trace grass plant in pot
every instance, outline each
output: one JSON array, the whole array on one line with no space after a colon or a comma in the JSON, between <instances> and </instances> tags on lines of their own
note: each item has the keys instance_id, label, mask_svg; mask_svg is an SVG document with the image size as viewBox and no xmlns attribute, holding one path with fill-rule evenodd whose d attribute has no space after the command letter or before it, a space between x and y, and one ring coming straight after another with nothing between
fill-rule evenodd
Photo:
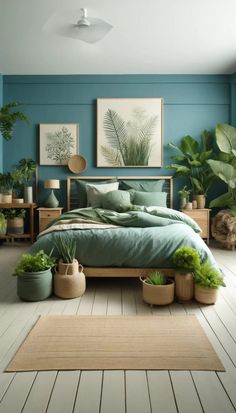
<instances>
[{"instance_id":1,"label":"grass plant in pot","mask_svg":"<svg viewBox=\"0 0 236 413\"><path fill-rule=\"evenodd\" d=\"M193 275L200 266L201 262L201 258L198 252L193 248L186 246L182 246L176 250L173 256L173 262L176 269L175 274L176 292L176 296L179 301L183 302L190 301L193 297L194 290L194 286Z\"/></svg>"},{"instance_id":2,"label":"grass plant in pot","mask_svg":"<svg viewBox=\"0 0 236 413\"><path fill-rule=\"evenodd\" d=\"M216 300L217 300L218 290L220 286L225 286L221 273L207 261L200 264L199 269L195 272L194 279L195 283L194 290L194 296L196 300L200 303L205 304L215 304Z\"/></svg>"},{"instance_id":3,"label":"grass plant in pot","mask_svg":"<svg viewBox=\"0 0 236 413\"><path fill-rule=\"evenodd\" d=\"M17 264L14 275L17 275L17 293L19 298L26 301L40 301L45 299L52 294L52 273L51 269L55 266L55 259L51 256L51 252L48 256L42 249L35 254L27 254L23 255L21 261Z\"/></svg>"},{"instance_id":4,"label":"grass plant in pot","mask_svg":"<svg viewBox=\"0 0 236 413\"><path fill-rule=\"evenodd\" d=\"M58 267L55 273L54 278L54 292L56 296L67 299L79 297L84 294L86 287L86 281L85 276L83 272L83 266L79 264L77 259L75 259L76 249L76 241L68 238L63 238L59 236L56 241L55 245L59 256L59 260Z\"/></svg>"},{"instance_id":5,"label":"grass plant in pot","mask_svg":"<svg viewBox=\"0 0 236 413\"><path fill-rule=\"evenodd\" d=\"M140 279L143 285L143 300L147 303L153 305L167 305L173 302L174 298L174 288L175 284L174 280L166 277L162 272L154 271L149 274L146 278L141 276Z\"/></svg>"}]
</instances>

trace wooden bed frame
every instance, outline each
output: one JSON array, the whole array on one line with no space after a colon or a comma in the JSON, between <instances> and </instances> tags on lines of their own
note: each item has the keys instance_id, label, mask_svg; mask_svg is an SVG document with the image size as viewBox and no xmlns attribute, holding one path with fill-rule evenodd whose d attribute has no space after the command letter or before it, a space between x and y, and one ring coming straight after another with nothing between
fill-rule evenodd
<instances>
[{"instance_id":1,"label":"wooden bed frame","mask_svg":"<svg viewBox=\"0 0 236 413\"><path fill-rule=\"evenodd\" d=\"M76 202L78 205L78 195L73 185L76 180L95 181L93 182L112 179L116 178L118 181L121 180L164 180L165 182L163 187L164 191L168 193L167 201L168 207L173 208L173 176L67 176L67 210L76 209ZM169 276L174 276L174 269L170 268L144 268L126 267L128 268L120 267L84 267L84 272L87 277L133 277L146 276L152 271L158 270Z\"/></svg>"}]
</instances>

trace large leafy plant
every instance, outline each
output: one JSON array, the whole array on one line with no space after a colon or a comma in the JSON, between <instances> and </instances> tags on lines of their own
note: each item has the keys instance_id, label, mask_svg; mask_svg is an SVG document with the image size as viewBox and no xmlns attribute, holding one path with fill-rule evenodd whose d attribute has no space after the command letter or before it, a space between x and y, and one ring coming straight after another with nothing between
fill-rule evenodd
<instances>
[{"instance_id":1,"label":"large leafy plant","mask_svg":"<svg viewBox=\"0 0 236 413\"><path fill-rule=\"evenodd\" d=\"M206 195L215 178L215 177L207 161L213 157L213 137L211 133L205 130L202 134L200 143L190 136L189 135L182 138L180 144L178 145L171 143L167 146L177 151L176 155L171 156L171 160L175 161L166 167L174 170L174 177L185 177L189 181L193 194L201 194Z\"/></svg>"},{"instance_id":2,"label":"large leafy plant","mask_svg":"<svg viewBox=\"0 0 236 413\"><path fill-rule=\"evenodd\" d=\"M15 123L19 120L29 122L29 120L27 116L21 112L19 111L13 111L13 109L18 108L21 104L17 102L13 102L5 105L0 108L0 132L1 132L4 139L9 140L12 138Z\"/></svg>"},{"instance_id":3,"label":"large leafy plant","mask_svg":"<svg viewBox=\"0 0 236 413\"><path fill-rule=\"evenodd\" d=\"M104 157L109 164L114 167L125 166L144 166L148 164L152 146L152 138L155 132L157 121L157 116L151 117L147 117L145 111L140 109L135 109L133 113L133 120L131 121L125 122L119 114L114 110L108 109L106 113L105 113L103 125L106 138L108 145L101 145L101 151Z\"/></svg>"},{"instance_id":4,"label":"large leafy plant","mask_svg":"<svg viewBox=\"0 0 236 413\"><path fill-rule=\"evenodd\" d=\"M215 176L216 176L226 183L228 187L227 192L211 201L210 207L228 207L234 209L236 208L236 128L233 127L227 124L218 124L216 127L216 141L219 148L221 152L219 156L219 160L208 160L208 164L209 164Z\"/></svg>"}]
</instances>

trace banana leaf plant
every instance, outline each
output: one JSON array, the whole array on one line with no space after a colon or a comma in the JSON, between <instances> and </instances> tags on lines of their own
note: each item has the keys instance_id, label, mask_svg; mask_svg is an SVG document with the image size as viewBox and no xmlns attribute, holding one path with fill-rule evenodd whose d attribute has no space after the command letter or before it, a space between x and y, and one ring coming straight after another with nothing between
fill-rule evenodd
<instances>
[{"instance_id":1,"label":"banana leaf plant","mask_svg":"<svg viewBox=\"0 0 236 413\"><path fill-rule=\"evenodd\" d=\"M218 160L209 160L207 161L215 175L227 184L228 188L227 192L218 197L211 201L210 207L228 207L235 211L236 209L236 128L227 124L218 124L216 127L216 141L219 148L221 152Z\"/></svg>"},{"instance_id":2,"label":"banana leaf plant","mask_svg":"<svg viewBox=\"0 0 236 413\"><path fill-rule=\"evenodd\" d=\"M5 105L0 108L0 131L2 135L5 140L10 140L12 137L15 123L19 120L22 121L29 123L29 119L26 115L19 111L12 111L12 109L19 107L21 104L17 102L13 102Z\"/></svg>"},{"instance_id":3,"label":"banana leaf plant","mask_svg":"<svg viewBox=\"0 0 236 413\"><path fill-rule=\"evenodd\" d=\"M201 141L200 143L192 137L188 135L182 138L179 146L172 143L168 144L169 147L177 151L177 155L170 156L174 162L165 167L174 170L174 177L184 177L188 180L194 194L202 194L206 196L209 189L216 178L207 161L213 157L214 157L213 150L213 135L208 131L204 130L201 136Z\"/></svg>"}]
</instances>

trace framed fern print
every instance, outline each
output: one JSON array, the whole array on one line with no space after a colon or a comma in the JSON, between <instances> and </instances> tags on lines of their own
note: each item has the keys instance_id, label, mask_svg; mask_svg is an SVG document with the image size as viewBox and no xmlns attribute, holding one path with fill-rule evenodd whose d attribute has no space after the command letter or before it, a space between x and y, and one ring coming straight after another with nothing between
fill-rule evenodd
<instances>
[{"instance_id":1,"label":"framed fern print","mask_svg":"<svg viewBox=\"0 0 236 413\"><path fill-rule=\"evenodd\" d=\"M40 142L40 165L49 165L60 166L67 165L70 158L74 155L78 153L78 124L70 124L65 123L61 124L39 124Z\"/></svg>"},{"instance_id":2,"label":"framed fern print","mask_svg":"<svg viewBox=\"0 0 236 413\"><path fill-rule=\"evenodd\" d=\"M163 98L121 98L107 99L97 99L97 167L162 167L162 130L163 102Z\"/></svg>"}]
</instances>

